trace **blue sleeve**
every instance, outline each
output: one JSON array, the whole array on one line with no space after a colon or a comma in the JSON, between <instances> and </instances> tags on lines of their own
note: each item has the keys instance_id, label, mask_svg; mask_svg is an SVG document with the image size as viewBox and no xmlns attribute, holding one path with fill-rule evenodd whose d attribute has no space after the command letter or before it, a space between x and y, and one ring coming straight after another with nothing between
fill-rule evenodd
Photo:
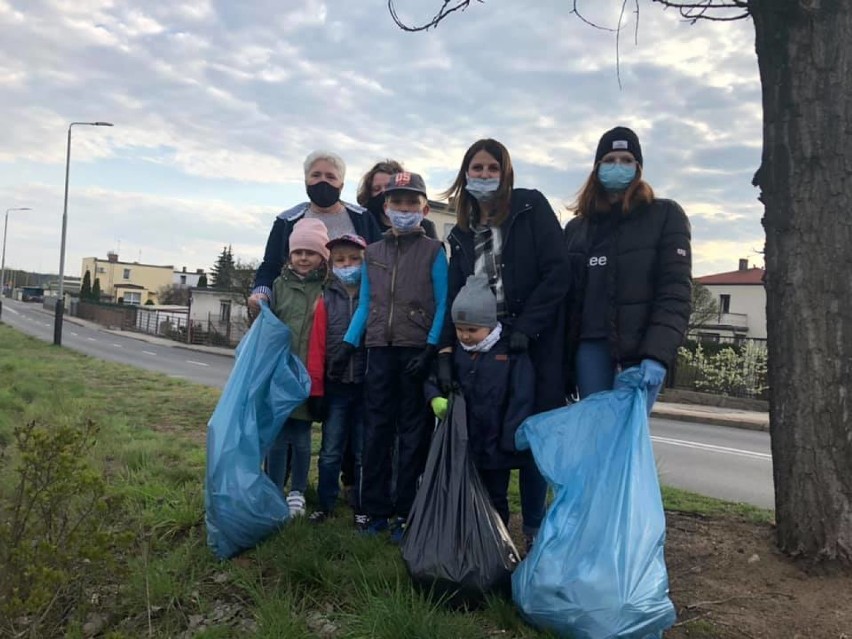
<instances>
[{"instance_id":1,"label":"blue sleeve","mask_svg":"<svg viewBox=\"0 0 852 639\"><path fill-rule=\"evenodd\" d=\"M434 346L438 345L442 333L447 307L448 275L448 265L444 249L438 250L433 264L431 273L433 286L433 294L435 302L435 312L433 322L427 339L427 343Z\"/></svg>"},{"instance_id":2,"label":"blue sleeve","mask_svg":"<svg viewBox=\"0 0 852 639\"><path fill-rule=\"evenodd\" d=\"M344 337L344 341L356 347L359 346L365 330L366 324L370 309L370 287L366 259L362 264L361 275L361 279L358 308L357 308Z\"/></svg>"}]
</instances>

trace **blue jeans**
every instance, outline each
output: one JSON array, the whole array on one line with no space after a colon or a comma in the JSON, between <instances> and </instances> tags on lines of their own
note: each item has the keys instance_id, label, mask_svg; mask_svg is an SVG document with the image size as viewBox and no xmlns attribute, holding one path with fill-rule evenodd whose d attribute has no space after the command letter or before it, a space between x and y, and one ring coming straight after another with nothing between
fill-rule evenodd
<instances>
[{"instance_id":1,"label":"blue jeans","mask_svg":"<svg viewBox=\"0 0 852 639\"><path fill-rule=\"evenodd\" d=\"M534 462L531 458L519 471L519 491L521 504L522 526L524 534L533 536L537 533L546 512L547 483Z\"/></svg>"},{"instance_id":2,"label":"blue jeans","mask_svg":"<svg viewBox=\"0 0 852 639\"><path fill-rule=\"evenodd\" d=\"M361 384L350 384L351 388L340 392L326 393L327 407L327 415L322 427L322 440L318 463L318 497L320 510L330 513L334 510L339 493L339 478L344 452L349 441L354 459L354 486L356 503L360 503L357 491L360 484L364 405L363 400L363 388Z\"/></svg>"},{"instance_id":3,"label":"blue jeans","mask_svg":"<svg viewBox=\"0 0 852 639\"><path fill-rule=\"evenodd\" d=\"M588 339L581 340L577 350L576 363L576 376L579 396L581 400L590 395L599 392L613 389L618 372L612 359L608 339ZM647 388L647 410L649 414L662 386L657 385Z\"/></svg>"},{"instance_id":4,"label":"blue jeans","mask_svg":"<svg viewBox=\"0 0 852 639\"><path fill-rule=\"evenodd\" d=\"M292 465L290 469L290 489L304 494L307 488L311 454L311 422L304 420L288 419L282 428L267 455L267 474L279 489L283 489L288 470L288 450L289 460Z\"/></svg>"}]
</instances>

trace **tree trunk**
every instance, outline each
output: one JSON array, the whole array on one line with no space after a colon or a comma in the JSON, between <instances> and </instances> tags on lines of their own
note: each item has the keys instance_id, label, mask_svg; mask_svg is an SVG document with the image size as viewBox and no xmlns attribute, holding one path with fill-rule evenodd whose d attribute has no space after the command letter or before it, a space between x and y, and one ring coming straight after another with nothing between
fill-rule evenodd
<instances>
[{"instance_id":1,"label":"tree trunk","mask_svg":"<svg viewBox=\"0 0 852 639\"><path fill-rule=\"evenodd\" d=\"M770 394L770 425L774 470L778 544L782 551L811 560L852 565L852 426L849 397L852 392L852 3L847 0L751 0L750 9L756 30L756 46L762 84L764 127L763 163L756 177L765 206L767 310Z\"/></svg>"}]
</instances>

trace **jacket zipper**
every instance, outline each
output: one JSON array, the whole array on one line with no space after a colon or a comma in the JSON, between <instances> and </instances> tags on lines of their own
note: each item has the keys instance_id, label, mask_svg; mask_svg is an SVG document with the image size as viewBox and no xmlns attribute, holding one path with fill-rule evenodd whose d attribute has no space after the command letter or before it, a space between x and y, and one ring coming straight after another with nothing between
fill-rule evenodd
<instances>
[{"instance_id":1,"label":"jacket zipper","mask_svg":"<svg viewBox=\"0 0 852 639\"><path fill-rule=\"evenodd\" d=\"M395 235L395 247L396 253L392 270L391 280L390 301L390 307L388 315L388 319L386 335L388 344L391 344L392 332L392 325L394 313L395 299L395 284L399 258L399 237Z\"/></svg>"}]
</instances>

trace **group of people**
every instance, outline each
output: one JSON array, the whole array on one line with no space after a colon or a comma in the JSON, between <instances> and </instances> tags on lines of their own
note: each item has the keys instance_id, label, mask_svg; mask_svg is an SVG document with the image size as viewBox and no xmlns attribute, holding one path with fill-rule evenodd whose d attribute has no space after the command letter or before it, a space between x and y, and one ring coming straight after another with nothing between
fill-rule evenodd
<instances>
[{"instance_id":1,"label":"group of people","mask_svg":"<svg viewBox=\"0 0 852 639\"><path fill-rule=\"evenodd\" d=\"M431 221L425 180L393 161L378 162L360 181L357 206L340 200L347 167L335 153L316 151L303 163L308 201L280 214L273 225L248 307L253 315L264 301L291 330L293 352L304 362L311 378L310 398L291 415L268 454L267 473L282 490L289 475L288 504L293 515L305 514L313 421L323 422L316 507L309 520L320 523L334 512L340 490L340 472L351 486L356 528L369 534L389 530L392 540L400 540L425 462L435 419L445 417L450 396L459 392L466 398L470 451L497 512L509 522L508 492L511 469L518 469L523 533L531 546L545 513L547 486L529 454L515 451L514 432L527 417L613 387L620 370L639 365L651 407L685 333L690 312L691 286L690 224L679 204L657 197L642 175L643 155L637 135L626 127L615 127L600 138L592 169L573 206L574 217L564 228L540 191L515 187L512 162L507 148L495 139L478 140L466 151L453 184L442 195L456 211L456 224L447 236L449 259Z\"/></svg>"}]
</instances>

